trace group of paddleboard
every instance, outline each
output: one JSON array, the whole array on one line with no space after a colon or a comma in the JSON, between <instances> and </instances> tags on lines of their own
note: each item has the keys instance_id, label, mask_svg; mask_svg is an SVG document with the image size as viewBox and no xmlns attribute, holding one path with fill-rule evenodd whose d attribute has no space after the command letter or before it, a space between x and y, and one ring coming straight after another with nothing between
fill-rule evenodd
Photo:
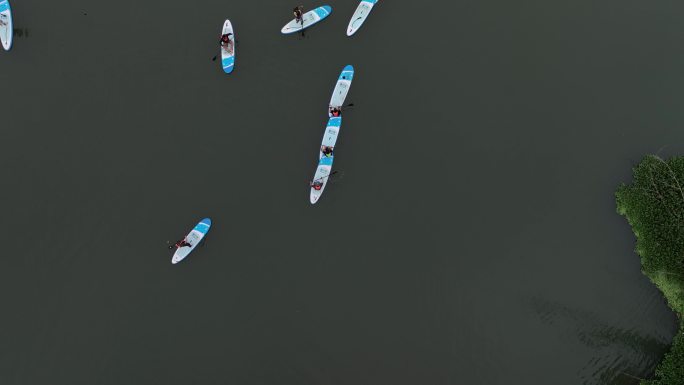
<instances>
[{"instance_id":1,"label":"group of paddleboard","mask_svg":"<svg viewBox=\"0 0 684 385\"><path fill-rule=\"evenodd\" d=\"M341 126L344 104L354 76L354 69L352 65L346 65L339 75L329 103L328 114L328 120L319 151L319 161L313 179L310 183L310 203L315 204L320 198L332 173L335 146ZM325 5L304 13L302 5L293 9L294 18L281 29L281 33L288 34L300 32L326 18L331 14L332 10L330 6ZM171 263L175 264L181 261L189 255L208 232L211 226L211 221L208 217L200 221L185 238L168 247L175 250ZM225 73L232 73L235 65L235 35L231 22L227 19L224 23L220 37L221 65ZM357 8L350 21L347 30L347 36L351 36L357 32L378 0L362 0Z\"/></svg>"},{"instance_id":2,"label":"group of paddleboard","mask_svg":"<svg viewBox=\"0 0 684 385\"><path fill-rule=\"evenodd\" d=\"M294 18L280 29L282 34L291 34L299 32L303 34L306 29L323 20L329 16L332 12L332 7L325 5L316 8L307 12L303 12L303 6L299 5L293 9ZM220 41L221 53L221 64L225 73L231 73L235 65L235 36L232 24L230 20L226 19L222 28ZM362 25L378 0L362 0L358 6L349 22L346 32L348 37L354 35Z\"/></svg>"},{"instance_id":3,"label":"group of paddleboard","mask_svg":"<svg viewBox=\"0 0 684 385\"><path fill-rule=\"evenodd\" d=\"M331 97L328 110L328 121L319 150L318 165L313 179L310 183L310 201L313 205L319 200L329 179L333 175L331 171L333 163L335 147L342 121L342 114L346 97L349 91L354 75L354 67L348 64L342 70L338 78ZM332 13L332 8L326 4L305 13L302 5L293 9L294 19L287 23L281 30L282 34L304 33L304 30L327 18ZM200 243L210 229L212 223L210 218L204 218L182 239L168 248L175 251L171 261L174 265L186 258ZM221 66L225 73L229 74L233 72L235 66L236 48L236 42L235 33L231 22L227 18L223 25L220 36ZM13 33L12 15L9 0L0 0L0 41L5 50L9 51L12 47ZM362 25L378 0L362 0L353 15L346 30L347 36L353 36Z\"/></svg>"}]
</instances>

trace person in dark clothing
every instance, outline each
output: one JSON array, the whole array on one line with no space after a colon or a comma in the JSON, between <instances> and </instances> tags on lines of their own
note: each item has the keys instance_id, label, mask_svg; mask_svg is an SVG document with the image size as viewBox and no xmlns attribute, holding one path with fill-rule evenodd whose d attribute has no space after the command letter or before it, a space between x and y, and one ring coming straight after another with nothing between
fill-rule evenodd
<instances>
[{"instance_id":1,"label":"person in dark clothing","mask_svg":"<svg viewBox=\"0 0 684 385\"><path fill-rule=\"evenodd\" d=\"M180 240L173 245L174 246L169 246L169 249L173 249L174 247L177 249L179 249L183 247L192 247L192 244L191 244L184 239L182 240Z\"/></svg>"},{"instance_id":2,"label":"person in dark clothing","mask_svg":"<svg viewBox=\"0 0 684 385\"><path fill-rule=\"evenodd\" d=\"M301 5L297 7L296 6L293 10L293 13L295 17L295 21L302 24L303 27L303 12L302 14L303 6Z\"/></svg>"},{"instance_id":3,"label":"person in dark clothing","mask_svg":"<svg viewBox=\"0 0 684 385\"><path fill-rule=\"evenodd\" d=\"M323 186L323 182L319 180L318 180L311 183L311 186L314 190L319 191L321 190Z\"/></svg>"},{"instance_id":4,"label":"person in dark clothing","mask_svg":"<svg viewBox=\"0 0 684 385\"><path fill-rule=\"evenodd\" d=\"M220 41L220 46L226 49L229 53L233 51L232 50L233 42L231 37L232 33L222 34Z\"/></svg>"}]
</instances>

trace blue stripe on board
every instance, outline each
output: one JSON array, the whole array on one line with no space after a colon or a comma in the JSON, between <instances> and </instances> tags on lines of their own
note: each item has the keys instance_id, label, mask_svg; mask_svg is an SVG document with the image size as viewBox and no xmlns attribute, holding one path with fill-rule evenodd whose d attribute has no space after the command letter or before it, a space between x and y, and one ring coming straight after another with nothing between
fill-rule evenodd
<instances>
[{"instance_id":1,"label":"blue stripe on board","mask_svg":"<svg viewBox=\"0 0 684 385\"><path fill-rule=\"evenodd\" d=\"M330 14L331 10L331 7L329 6L324 6L317 8L314 10L318 16L322 19L326 17Z\"/></svg>"},{"instance_id":2,"label":"blue stripe on board","mask_svg":"<svg viewBox=\"0 0 684 385\"><path fill-rule=\"evenodd\" d=\"M319 162L319 166L323 165L324 166L332 166L334 156L332 157L325 157L325 156L321 158Z\"/></svg>"},{"instance_id":3,"label":"blue stripe on board","mask_svg":"<svg viewBox=\"0 0 684 385\"><path fill-rule=\"evenodd\" d=\"M211 225L211 220L208 218L204 218L201 222L197 224L193 230L195 230L203 234L205 234L208 232Z\"/></svg>"},{"instance_id":4,"label":"blue stripe on board","mask_svg":"<svg viewBox=\"0 0 684 385\"><path fill-rule=\"evenodd\" d=\"M9 5L8 1L4 0L2 1L0 1L0 12L1 12L5 11L9 9Z\"/></svg>"},{"instance_id":5,"label":"blue stripe on board","mask_svg":"<svg viewBox=\"0 0 684 385\"><path fill-rule=\"evenodd\" d=\"M373 4L377 3L378 0L363 0L363 1Z\"/></svg>"},{"instance_id":6,"label":"blue stripe on board","mask_svg":"<svg viewBox=\"0 0 684 385\"><path fill-rule=\"evenodd\" d=\"M225 72L230 72L233 70L234 62L234 56L232 56L228 58L222 60L222 66Z\"/></svg>"},{"instance_id":7,"label":"blue stripe on board","mask_svg":"<svg viewBox=\"0 0 684 385\"><path fill-rule=\"evenodd\" d=\"M330 118L328 123L327 126L330 127L339 127L341 124L341 117L334 117Z\"/></svg>"},{"instance_id":8,"label":"blue stripe on board","mask_svg":"<svg viewBox=\"0 0 684 385\"><path fill-rule=\"evenodd\" d=\"M351 81L353 78L354 74L354 70L353 66L349 65L348 65L343 68L343 69L338 79L339 80L347 80Z\"/></svg>"}]
</instances>

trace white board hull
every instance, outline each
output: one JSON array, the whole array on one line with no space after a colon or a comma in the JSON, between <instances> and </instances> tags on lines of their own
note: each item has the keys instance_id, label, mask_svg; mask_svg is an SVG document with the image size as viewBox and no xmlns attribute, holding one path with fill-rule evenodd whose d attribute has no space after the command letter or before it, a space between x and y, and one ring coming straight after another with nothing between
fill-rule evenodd
<instances>
[{"instance_id":1,"label":"white board hull","mask_svg":"<svg viewBox=\"0 0 684 385\"><path fill-rule=\"evenodd\" d=\"M211 226L211 221L209 218L205 218L196 225L188 234L184 240L192 245L178 248L175 252L172 258L172 264L177 264L188 256L197 246L205 236L209 230Z\"/></svg>"},{"instance_id":2,"label":"white board hull","mask_svg":"<svg viewBox=\"0 0 684 385\"><path fill-rule=\"evenodd\" d=\"M230 73L233 71L235 62L235 55L236 51L235 46L235 37L232 25L229 20L225 20L222 30L221 36L229 33L233 34L230 36L231 42L229 45L222 45L220 49L222 61L221 60L222 67L225 73Z\"/></svg>"},{"instance_id":3,"label":"white board hull","mask_svg":"<svg viewBox=\"0 0 684 385\"><path fill-rule=\"evenodd\" d=\"M284 26L281 30L281 34L290 34L300 32L305 29L315 24L328 17L332 11L332 7L326 5L317 8L308 12L304 13L300 22L295 19L292 20Z\"/></svg>"},{"instance_id":4,"label":"white board hull","mask_svg":"<svg viewBox=\"0 0 684 385\"><path fill-rule=\"evenodd\" d=\"M318 190L314 189L316 188L311 187L310 194L310 200L311 204L316 204L321 197L326 186L330 175L334 157L324 157L319 160L319 164L315 173L314 178L312 182L322 182L322 187Z\"/></svg>"},{"instance_id":5,"label":"white board hull","mask_svg":"<svg viewBox=\"0 0 684 385\"><path fill-rule=\"evenodd\" d=\"M350 65L346 65L341 72L333 92L329 105L330 108L334 107L342 109L347 95L351 86L352 81L354 76L354 68ZM330 111L329 112L329 116L331 116Z\"/></svg>"}]
</instances>

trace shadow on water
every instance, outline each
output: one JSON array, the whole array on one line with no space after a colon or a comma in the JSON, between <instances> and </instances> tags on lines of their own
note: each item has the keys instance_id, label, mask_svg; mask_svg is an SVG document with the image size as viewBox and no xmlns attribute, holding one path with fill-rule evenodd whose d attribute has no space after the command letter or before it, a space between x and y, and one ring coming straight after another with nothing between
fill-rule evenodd
<instances>
[{"instance_id":1,"label":"shadow on water","mask_svg":"<svg viewBox=\"0 0 684 385\"><path fill-rule=\"evenodd\" d=\"M644 335L632 329L627 330L608 325L597 318L595 314L587 311L570 307L542 299L537 298L532 300L532 306L543 323L564 330L564 334L570 335L597 353L580 371L580 376L583 380L582 384L623 385L629 385L638 384L640 380L652 375L655 368L668 348L668 344L653 337Z\"/></svg>"},{"instance_id":2,"label":"shadow on water","mask_svg":"<svg viewBox=\"0 0 684 385\"><path fill-rule=\"evenodd\" d=\"M13 36L14 38L19 37L24 37L28 38L29 36L29 29L27 28L13 28Z\"/></svg>"}]
</instances>

